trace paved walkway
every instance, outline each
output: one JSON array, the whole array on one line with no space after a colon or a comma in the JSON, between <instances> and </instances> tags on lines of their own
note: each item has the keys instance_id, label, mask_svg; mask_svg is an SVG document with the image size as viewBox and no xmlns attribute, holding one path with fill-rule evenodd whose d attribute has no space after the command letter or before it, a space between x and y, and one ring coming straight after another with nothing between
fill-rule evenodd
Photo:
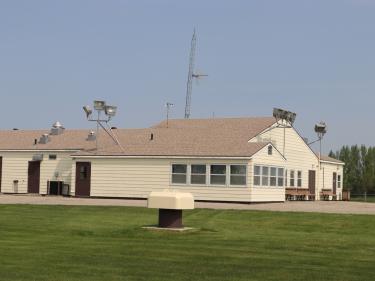
<instances>
[{"instance_id":1,"label":"paved walkway","mask_svg":"<svg viewBox=\"0 0 375 281\"><path fill-rule=\"evenodd\" d=\"M221 209L252 210L280 211L287 212L311 212L328 213L351 214L366 214L375 215L375 203L350 202L340 201L317 201L313 202L309 201L289 201L285 203L269 203L247 204L223 203L199 202L196 203L196 208ZM0 204L25 204L48 205L75 205L98 206L119 206L142 207L146 207L148 201L144 200L107 199L81 198L75 198L55 196L47 196L15 195L6 195L0 194Z\"/></svg>"}]
</instances>

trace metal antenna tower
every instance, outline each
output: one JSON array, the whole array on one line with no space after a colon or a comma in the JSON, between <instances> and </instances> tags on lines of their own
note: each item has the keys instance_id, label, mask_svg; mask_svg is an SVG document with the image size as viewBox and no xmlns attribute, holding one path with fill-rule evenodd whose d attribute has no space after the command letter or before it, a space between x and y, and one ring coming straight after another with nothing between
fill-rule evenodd
<instances>
[{"instance_id":1,"label":"metal antenna tower","mask_svg":"<svg viewBox=\"0 0 375 281\"><path fill-rule=\"evenodd\" d=\"M191 47L189 61L189 68L187 84L186 102L185 109L185 119L189 119L191 114L191 106L192 88L193 78L199 79L200 77L209 76L207 75L194 73L195 61L196 41L196 33L195 28L194 30L191 42Z\"/></svg>"}]
</instances>

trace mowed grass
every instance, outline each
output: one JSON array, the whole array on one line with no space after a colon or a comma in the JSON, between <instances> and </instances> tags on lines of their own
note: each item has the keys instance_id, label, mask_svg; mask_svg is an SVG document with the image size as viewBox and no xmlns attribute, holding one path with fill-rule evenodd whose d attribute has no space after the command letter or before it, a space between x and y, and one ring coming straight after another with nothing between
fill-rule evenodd
<instances>
[{"instance_id":1,"label":"mowed grass","mask_svg":"<svg viewBox=\"0 0 375 281\"><path fill-rule=\"evenodd\" d=\"M261 212L255 211L201 210L187 211L184 217L186 225L198 228L198 230L186 233L172 233L143 230L141 226L153 224L157 221L157 211L143 208L104 207L2 205L0 209L0 280L68 280L101 280L105 281L118 280L263 280L341 280L374 280L375 272L375 216Z\"/></svg>"}]
</instances>

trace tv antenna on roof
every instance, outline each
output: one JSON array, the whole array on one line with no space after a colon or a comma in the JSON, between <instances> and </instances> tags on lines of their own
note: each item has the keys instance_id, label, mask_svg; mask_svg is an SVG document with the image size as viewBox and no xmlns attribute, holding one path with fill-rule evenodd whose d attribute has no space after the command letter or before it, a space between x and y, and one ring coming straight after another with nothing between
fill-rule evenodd
<instances>
[{"instance_id":1,"label":"tv antenna on roof","mask_svg":"<svg viewBox=\"0 0 375 281\"><path fill-rule=\"evenodd\" d=\"M195 62L196 40L196 33L195 28L194 30L191 42L191 47L189 61L189 67L187 85L186 99L185 112L185 119L189 119L191 114L191 105L192 91L192 87L193 79L199 79L202 77L209 76L206 74L202 74L196 73L194 72Z\"/></svg>"},{"instance_id":2,"label":"tv antenna on roof","mask_svg":"<svg viewBox=\"0 0 375 281\"><path fill-rule=\"evenodd\" d=\"M174 104L169 102L167 102L165 106L166 106L167 110L167 129L169 126L169 115L171 108L172 106L173 108Z\"/></svg>"}]
</instances>

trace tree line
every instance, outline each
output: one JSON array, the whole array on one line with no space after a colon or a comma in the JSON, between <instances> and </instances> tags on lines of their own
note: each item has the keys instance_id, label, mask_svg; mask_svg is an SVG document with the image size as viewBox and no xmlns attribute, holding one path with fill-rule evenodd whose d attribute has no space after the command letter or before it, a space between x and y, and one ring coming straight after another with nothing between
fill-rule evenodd
<instances>
[{"instance_id":1,"label":"tree line","mask_svg":"<svg viewBox=\"0 0 375 281\"><path fill-rule=\"evenodd\" d=\"M328 156L339 160L345 162L344 171L344 179L343 184L344 190L349 190L353 193L363 193L365 192L375 194L375 147L367 147L364 145L361 146L355 145L351 146L343 146L340 150L335 152L331 151Z\"/></svg>"}]
</instances>

